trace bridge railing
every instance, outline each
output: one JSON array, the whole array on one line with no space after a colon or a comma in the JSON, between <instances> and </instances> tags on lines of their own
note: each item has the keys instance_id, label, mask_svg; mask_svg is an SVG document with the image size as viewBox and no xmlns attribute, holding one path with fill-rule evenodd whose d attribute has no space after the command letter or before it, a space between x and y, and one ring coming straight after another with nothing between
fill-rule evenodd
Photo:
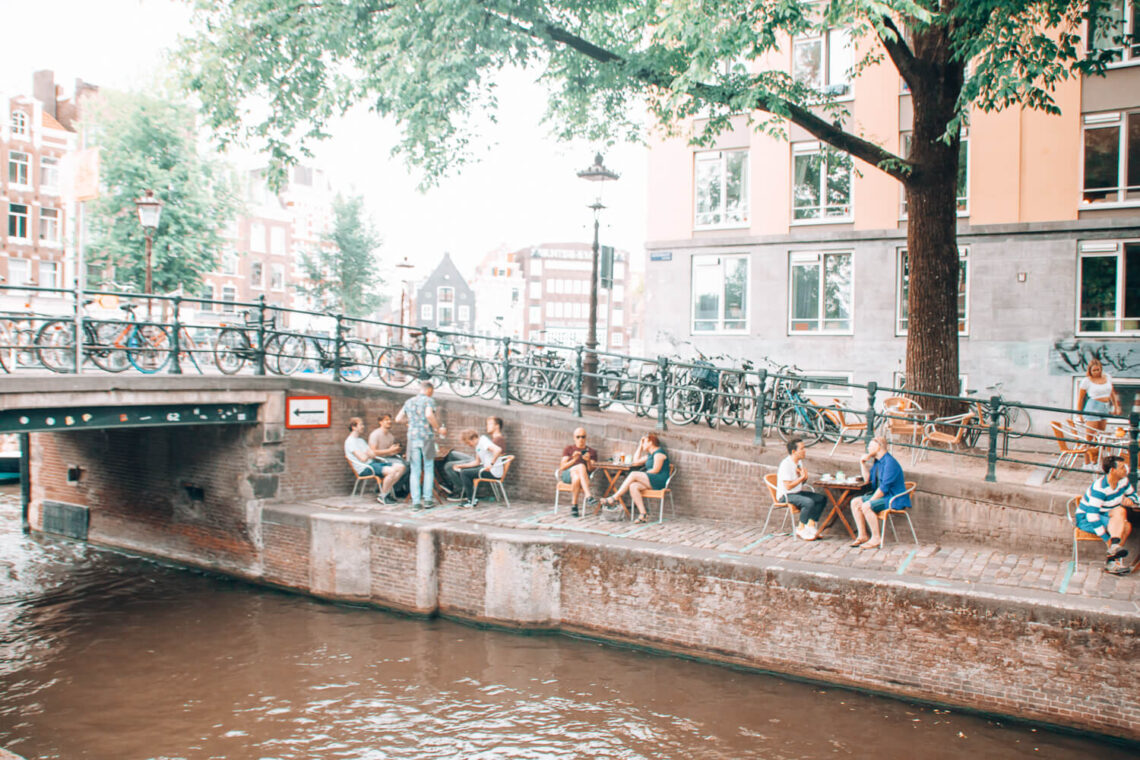
<instances>
[{"instance_id":1,"label":"bridge railing","mask_svg":"<svg viewBox=\"0 0 1140 760\"><path fill-rule=\"evenodd\" d=\"M889 437L901 457L910 452L912 461L931 455L986 460L986 480L994 480L999 462L1045 468L1047 477L1080 467L1066 449L1092 450L1091 459L1114 453L1128 458L1135 479L1140 421L1133 411L1124 419L1109 414L1083 413L1084 426L1068 424L1081 413L1071 409L1023 403L996 395L986 398L919 393L902 387L807 377L797 369L758 357L733 362L724 357L637 356L598 349L596 369L590 372L586 348L366 319L320 311L285 308L263 298L247 302L110 290L85 290L0 285L0 372L81 372L309 374L343 382L370 382L404 388L417 379L429 379L459 395L515 403L569 407L576 416L591 408L653 419L658 430L687 425L751 428L757 445L776 435L782 442L798 436L807 442L856 443L880 434ZM1066 421L1060 433L1047 424L1032 425L1030 416ZM932 406L956 411L939 419L925 410Z\"/></svg>"}]
</instances>

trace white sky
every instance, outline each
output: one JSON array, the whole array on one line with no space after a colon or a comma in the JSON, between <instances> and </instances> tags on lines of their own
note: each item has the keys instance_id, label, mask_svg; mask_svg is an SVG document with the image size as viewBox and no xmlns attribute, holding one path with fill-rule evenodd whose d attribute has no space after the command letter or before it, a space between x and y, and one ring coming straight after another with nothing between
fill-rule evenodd
<instances>
[{"instance_id":1,"label":"white sky","mask_svg":"<svg viewBox=\"0 0 1140 760\"><path fill-rule=\"evenodd\" d=\"M415 189L420 179L388 156L396 128L361 109L332 127L333 138L315 146L319 166L327 171L339 191L363 194L370 213L385 242L379 256L386 266L404 257L435 262L446 250L467 274L486 252L503 244L512 249L543 242L590 241L593 217L586 207L593 200L595 187L575 175L590 164L598 147L583 143L569 145L552 140L539 122L545 106L545 92L521 72L502 83L498 124L486 123L484 159L424 194ZM9 31L0 47L0 93L32 94L32 72L51 68L66 97L72 94L76 77L103 87L139 90L153 81L153 71L162 65L163 53L189 25L188 4L171 0L0 0L0 17ZM623 176L617 183L606 183L601 241L631 251L637 262L644 243L646 153L640 146L620 145L605 151L605 165Z\"/></svg>"}]
</instances>

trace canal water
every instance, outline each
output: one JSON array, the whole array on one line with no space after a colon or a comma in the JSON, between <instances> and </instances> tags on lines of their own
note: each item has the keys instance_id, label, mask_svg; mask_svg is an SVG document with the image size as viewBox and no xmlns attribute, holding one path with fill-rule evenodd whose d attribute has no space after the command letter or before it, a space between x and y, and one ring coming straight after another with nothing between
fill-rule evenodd
<instances>
[{"instance_id":1,"label":"canal water","mask_svg":"<svg viewBox=\"0 0 1140 760\"><path fill-rule=\"evenodd\" d=\"M0 745L27 758L126 760L149 758L305 759L476 758L763 758L767 760L798 758L1134 758L1136 749L877 697L558 636L519 635L326 603L57 539L21 534L15 491L0 488Z\"/></svg>"}]
</instances>

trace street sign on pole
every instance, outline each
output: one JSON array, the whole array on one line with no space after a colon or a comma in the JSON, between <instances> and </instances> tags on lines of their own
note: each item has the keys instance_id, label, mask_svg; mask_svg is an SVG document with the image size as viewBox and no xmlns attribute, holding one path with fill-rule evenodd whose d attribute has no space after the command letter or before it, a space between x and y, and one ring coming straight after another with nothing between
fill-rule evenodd
<instances>
[{"instance_id":1,"label":"street sign on pole","mask_svg":"<svg viewBox=\"0 0 1140 760\"><path fill-rule=\"evenodd\" d=\"M325 428L331 427L331 398L327 396L295 396L286 398L286 413L285 428L290 429Z\"/></svg>"}]
</instances>

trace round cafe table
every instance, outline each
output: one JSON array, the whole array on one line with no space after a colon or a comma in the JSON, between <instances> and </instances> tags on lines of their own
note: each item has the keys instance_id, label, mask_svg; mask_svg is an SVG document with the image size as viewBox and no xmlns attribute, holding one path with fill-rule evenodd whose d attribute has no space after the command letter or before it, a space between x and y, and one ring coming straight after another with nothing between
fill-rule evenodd
<instances>
[{"instance_id":1,"label":"round cafe table","mask_svg":"<svg viewBox=\"0 0 1140 760\"><path fill-rule=\"evenodd\" d=\"M619 488L623 479L633 468L632 462L601 461L595 464L595 470L600 471L605 481L605 487L602 494L603 498L610 496ZM620 496L618 500L624 510L628 513L626 505ZM600 503L595 509L595 514L600 511L601 507Z\"/></svg>"},{"instance_id":2,"label":"round cafe table","mask_svg":"<svg viewBox=\"0 0 1140 760\"><path fill-rule=\"evenodd\" d=\"M865 484L861 476L856 478L848 478L843 481L839 481L832 479L825 480L821 479L814 482L813 486L822 488L827 497L832 508L826 517L820 525L819 534L823 534L830 524L838 517L851 537L855 538L855 532L845 515L843 509L852 496L863 489Z\"/></svg>"}]
</instances>

